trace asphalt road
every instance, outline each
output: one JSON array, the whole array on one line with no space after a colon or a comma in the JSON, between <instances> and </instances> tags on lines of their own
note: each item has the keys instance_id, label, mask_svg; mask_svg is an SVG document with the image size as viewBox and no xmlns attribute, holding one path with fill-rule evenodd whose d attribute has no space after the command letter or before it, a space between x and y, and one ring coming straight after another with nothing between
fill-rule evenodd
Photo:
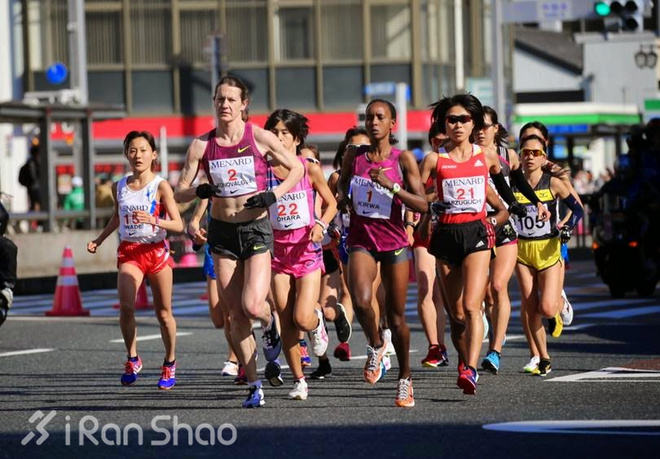
<instances>
[{"instance_id":1,"label":"asphalt road","mask_svg":"<svg viewBox=\"0 0 660 459\"><path fill-rule=\"evenodd\" d=\"M169 392L155 389L163 353L157 323L150 311L140 312L138 335L149 338L138 344L145 367L136 386L125 388L119 384L125 354L112 303L117 300L110 291L86 292L83 302L93 312L88 318L45 318L42 311L49 310L52 296L19 297L8 321L0 330L0 457L124 457L128 454L140 457L346 457L635 457L658 457L660 446L660 297L612 300L599 281L590 262L576 262L567 279L567 290L575 308L575 321L560 338L549 341L554 371L545 379L524 374L520 371L529 358L517 315L519 294L511 283L514 309L499 375L480 374L477 396L465 396L456 386L456 355L450 347L450 366L439 369L425 369L420 366L427 345L415 312L414 289L411 285L408 308L416 406L410 409L395 408L396 366L373 388L362 381L365 339L357 326L351 341L354 359L347 363L332 359L333 375L324 381L310 380L308 401L288 401L291 377L285 372L285 385L279 388L265 387L266 406L252 411L240 408L246 389L219 375L227 349L222 333L213 328L198 297L204 287L202 283L175 286L175 309L178 319L177 386ZM337 342L330 325L331 347ZM206 446L213 430L214 445Z\"/></svg>"}]
</instances>

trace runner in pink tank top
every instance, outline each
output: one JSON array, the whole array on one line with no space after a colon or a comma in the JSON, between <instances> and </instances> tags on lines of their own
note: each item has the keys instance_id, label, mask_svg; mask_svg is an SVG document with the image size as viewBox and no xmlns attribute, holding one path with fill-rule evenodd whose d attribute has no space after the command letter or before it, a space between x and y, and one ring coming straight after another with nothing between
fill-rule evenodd
<instances>
[{"instance_id":1,"label":"runner in pink tank top","mask_svg":"<svg viewBox=\"0 0 660 459\"><path fill-rule=\"evenodd\" d=\"M248 408L259 407L265 404L261 382L257 375L255 338L252 333L252 320L258 320L263 328L262 345L266 361L274 361L282 348L274 317L266 303L271 279L271 253L273 234L267 215L267 208L289 191L303 177L303 168L295 156L285 151L278 139L269 131L247 124L249 99L246 85L238 77L224 76L215 88L213 102L218 124L213 135L205 134L193 140L188 150L175 195L178 202L188 202L198 197L204 199L214 196L210 207L211 220L208 231L208 242L212 253L220 297L230 310L232 342L248 379L248 395L242 406ZM265 190L266 155L275 160L290 172L276 189ZM193 185L201 165L208 172L210 183Z\"/></svg>"},{"instance_id":2,"label":"runner in pink tank top","mask_svg":"<svg viewBox=\"0 0 660 459\"><path fill-rule=\"evenodd\" d=\"M337 213L336 200L328 186L320 166L298 155L298 159L305 169L305 174L299 182L269 208L270 221L273 228L275 241L274 245L272 295L280 320L284 353L294 379L294 388L289 394L290 399L307 400L308 389L302 369L299 336L300 332L310 332L314 354L318 356L323 355L327 349L328 339L323 314L318 306L323 260L322 240L329 224ZM308 133L307 119L301 114L281 108L271 114L265 124L265 128L277 135L285 149L293 154L298 153ZM270 187L277 187L286 177L288 171L276 161L272 161L269 182ZM266 367L266 377L272 385L282 385L279 362L269 362ZM315 196L317 192L325 204L322 215L315 216Z\"/></svg>"},{"instance_id":3,"label":"runner in pink tank top","mask_svg":"<svg viewBox=\"0 0 660 459\"><path fill-rule=\"evenodd\" d=\"M391 133L396 120L396 110L390 102L376 98L366 107L366 126L371 142L371 147L359 150L350 148L344 158L338 190L341 203L351 206L351 220L347 243L349 251L348 276L348 285L357 317L368 339L367 360L364 371L365 380L374 385L383 375L383 357L388 344L379 331L376 311L372 308L373 286L379 262L383 285L385 289L385 307L394 340L399 369L396 405L403 407L415 406L409 362L409 346L410 334L404 315L409 273L407 237L403 222L403 205L415 211L426 212L428 208L414 155L409 151L399 151L392 146L396 141Z\"/></svg>"}]
</instances>

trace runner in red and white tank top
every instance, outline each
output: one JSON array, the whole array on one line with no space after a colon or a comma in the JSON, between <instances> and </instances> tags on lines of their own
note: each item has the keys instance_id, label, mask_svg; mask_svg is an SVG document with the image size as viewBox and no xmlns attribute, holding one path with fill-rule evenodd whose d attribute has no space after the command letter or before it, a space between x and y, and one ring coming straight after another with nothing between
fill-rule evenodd
<instances>
[{"instance_id":1,"label":"runner in red and white tank top","mask_svg":"<svg viewBox=\"0 0 660 459\"><path fill-rule=\"evenodd\" d=\"M357 148L349 149L344 158L338 189L340 199L346 206L351 199L351 221L347 244L349 248L348 278L351 295L356 314L368 339L367 360L364 371L364 379L374 385L383 375L383 358L388 343L380 334L375 312L372 307L373 285L380 261L380 270L385 291L385 306L390 322L397 358L400 365L396 401L397 406L405 407L414 406L414 400L409 361L409 331L404 314L409 272L407 249L408 245L402 215L402 204L414 211L426 212L428 208L414 155L409 151L399 151L393 148L392 130L396 120L396 108L389 102L381 99L371 100L366 109L366 126L372 145L357 152ZM386 231L382 238L377 234L377 230Z\"/></svg>"},{"instance_id":2,"label":"runner in red and white tank top","mask_svg":"<svg viewBox=\"0 0 660 459\"><path fill-rule=\"evenodd\" d=\"M438 223L432 234L429 252L437 258L439 271L450 314L453 341L459 355L459 376L457 383L467 395L476 393L477 367L484 329L481 313L481 305L488 276L488 266L494 241L494 226L501 224L508 219L508 212L487 184L488 173L500 174L500 165L497 155L486 152L471 142L472 131L482 129L484 122L483 107L477 98L470 94L460 94L439 100L434 106L431 121L440 132L448 136L448 148L437 153L430 153L424 159L421 166L421 177L424 182L431 176L436 176L438 201L431 206L439 212ZM486 221L486 200L498 211L490 221Z\"/></svg>"},{"instance_id":3,"label":"runner in red and white tank top","mask_svg":"<svg viewBox=\"0 0 660 459\"><path fill-rule=\"evenodd\" d=\"M95 254L98 248L118 227L121 241L118 251L118 276L117 285L120 308L120 324L128 356L121 380L122 385L131 385L136 381L142 368L142 362L137 351L137 337L134 313L137 289L148 276L154 295L154 308L159 322L165 350L165 356L157 388L167 390L175 386L175 357L176 323L172 314L172 271L169 250L164 240L167 231L182 232L184 227L170 185L153 171L157 154L153 135L145 131L131 131L124 140L124 151L132 170L132 175L123 178L113 185L113 194L116 198L113 216L99 237L87 244L87 251Z\"/></svg>"}]
</instances>

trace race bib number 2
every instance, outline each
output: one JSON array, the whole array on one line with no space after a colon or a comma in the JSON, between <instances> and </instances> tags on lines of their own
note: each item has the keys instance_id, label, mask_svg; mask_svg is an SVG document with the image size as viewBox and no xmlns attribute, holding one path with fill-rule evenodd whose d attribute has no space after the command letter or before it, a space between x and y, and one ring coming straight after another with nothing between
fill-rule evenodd
<instances>
[{"instance_id":1,"label":"race bib number 2","mask_svg":"<svg viewBox=\"0 0 660 459\"><path fill-rule=\"evenodd\" d=\"M253 156L245 157L216 160L209 161L209 166L210 174L214 184L220 189L220 197L230 197L243 195L257 191L256 177Z\"/></svg>"}]
</instances>

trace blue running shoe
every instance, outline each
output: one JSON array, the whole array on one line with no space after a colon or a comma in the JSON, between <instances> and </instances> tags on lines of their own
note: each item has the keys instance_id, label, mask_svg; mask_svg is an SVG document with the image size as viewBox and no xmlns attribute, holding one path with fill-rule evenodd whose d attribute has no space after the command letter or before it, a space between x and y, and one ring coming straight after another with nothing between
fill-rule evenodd
<instances>
[{"instance_id":1,"label":"blue running shoe","mask_svg":"<svg viewBox=\"0 0 660 459\"><path fill-rule=\"evenodd\" d=\"M138 374L142 369L143 365L140 357L138 356L136 360L128 359L125 365L125 372L121 378L121 385L130 385L136 382L138 378Z\"/></svg>"},{"instance_id":2,"label":"blue running shoe","mask_svg":"<svg viewBox=\"0 0 660 459\"><path fill-rule=\"evenodd\" d=\"M265 358L269 362L274 361L279 355L281 351L282 345L281 339L277 329L274 313L271 312L271 323L269 328L264 329L264 332L262 336L262 344Z\"/></svg>"},{"instance_id":3,"label":"blue running shoe","mask_svg":"<svg viewBox=\"0 0 660 459\"><path fill-rule=\"evenodd\" d=\"M493 374L497 375L499 370L500 364L500 353L494 350L488 352L481 365L483 370L485 370Z\"/></svg>"},{"instance_id":4,"label":"blue running shoe","mask_svg":"<svg viewBox=\"0 0 660 459\"><path fill-rule=\"evenodd\" d=\"M265 404L263 392L261 386L251 386L247 389L249 390L248 396L244 402L241 403L244 408L254 408L263 406Z\"/></svg>"},{"instance_id":5,"label":"blue running shoe","mask_svg":"<svg viewBox=\"0 0 660 459\"><path fill-rule=\"evenodd\" d=\"M176 364L169 366L163 365L161 368L161 377L158 383L158 388L162 390L168 390L172 388L176 383L175 375L176 369Z\"/></svg>"},{"instance_id":6,"label":"blue running shoe","mask_svg":"<svg viewBox=\"0 0 660 459\"><path fill-rule=\"evenodd\" d=\"M267 362L265 369L264 376L268 381L270 385L276 387L280 386L284 384L281 374L281 368L280 363L278 359L271 362Z\"/></svg>"},{"instance_id":7,"label":"blue running shoe","mask_svg":"<svg viewBox=\"0 0 660 459\"><path fill-rule=\"evenodd\" d=\"M385 362L385 358L384 357L382 361L381 359L381 373L380 377L378 381L383 380L385 376L387 373L387 368L388 368Z\"/></svg>"}]
</instances>

